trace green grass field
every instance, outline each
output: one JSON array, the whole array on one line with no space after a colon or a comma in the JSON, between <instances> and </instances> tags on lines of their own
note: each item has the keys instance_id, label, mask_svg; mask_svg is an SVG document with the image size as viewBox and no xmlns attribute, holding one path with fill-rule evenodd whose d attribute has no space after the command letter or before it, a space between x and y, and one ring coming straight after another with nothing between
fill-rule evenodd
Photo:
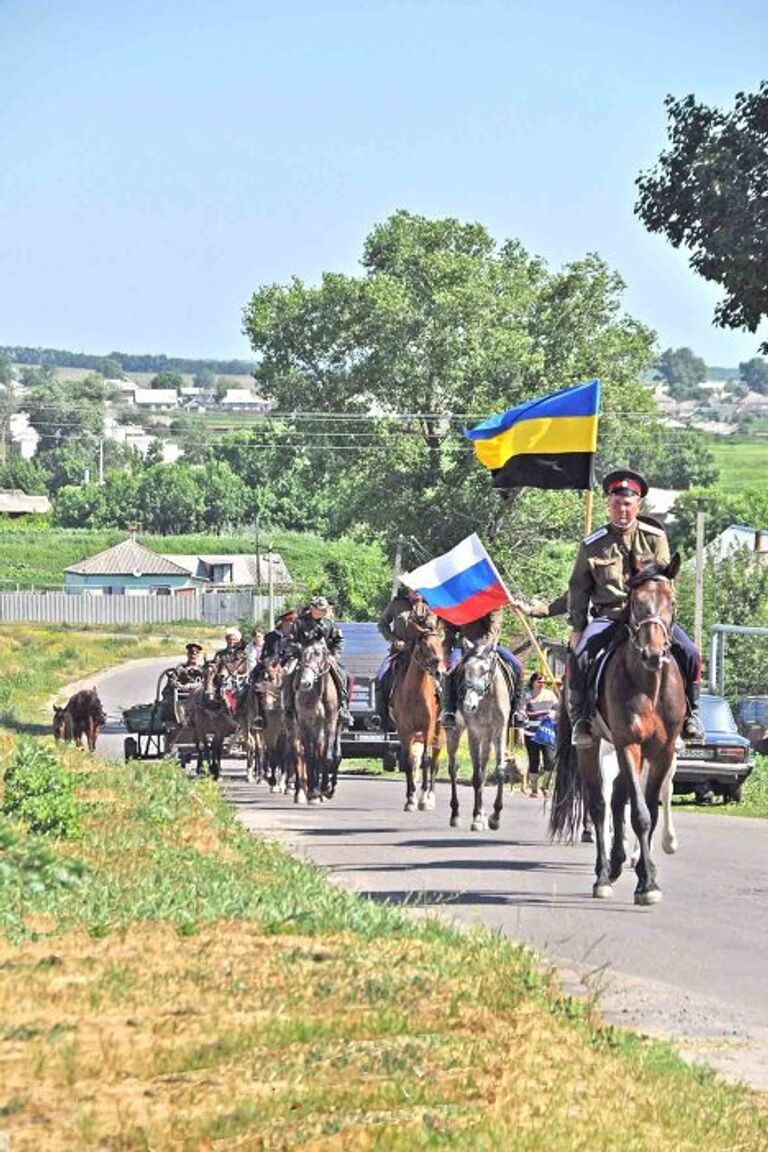
<instances>
[{"instance_id":1,"label":"green grass field","mask_svg":"<svg viewBox=\"0 0 768 1152\"><path fill-rule=\"evenodd\" d=\"M0 533L0 589L60 587L64 584L64 568L118 543L126 537L126 531L119 529L90 530L76 529L26 529L19 521ZM326 580L325 565L332 553L328 544L315 535L283 531L263 534L260 545L263 552L270 547L280 553L293 579L299 588L318 587ZM139 542L155 552L184 554L205 553L254 553L256 549L254 537L189 535L161 537L142 535ZM382 588L386 588L389 573L382 566L381 577ZM366 553L366 563L372 563L371 556Z\"/></svg>"},{"instance_id":2,"label":"green grass field","mask_svg":"<svg viewBox=\"0 0 768 1152\"><path fill-rule=\"evenodd\" d=\"M741 491L753 487L755 483L755 478L768 476L768 436L760 436L755 433L728 437L716 436L707 437L708 445L713 452L720 476L717 486L727 492Z\"/></svg>"},{"instance_id":3,"label":"green grass field","mask_svg":"<svg viewBox=\"0 0 768 1152\"><path fill-rule=\"evenodd\" d=\"M27 740L0 726L0 775L25 768L43 746L72 777L79 825L70 835L32 834L18 816L0 815L0 1047L4 1065L0 1094L0 1132L17 1152L168 1148L191 1152L207 1149L401 1150L439 1148L564 1152L599 1149L732 1151L768 1147L765 1098L719 1082L709 1069L686 1067L670 1047L602 1024L594 1004L569 1001L527 949L481 929L465 934L341 890L315 868L246 833L212 781L186 779L171 762L118 764ZM109 655L98 645L85 654L78 643L52 650L44 634L31 646L6 628L0 638L6 673L24 678L11 705L26 710L55 684Z\"/></svg>"}]
</instances>

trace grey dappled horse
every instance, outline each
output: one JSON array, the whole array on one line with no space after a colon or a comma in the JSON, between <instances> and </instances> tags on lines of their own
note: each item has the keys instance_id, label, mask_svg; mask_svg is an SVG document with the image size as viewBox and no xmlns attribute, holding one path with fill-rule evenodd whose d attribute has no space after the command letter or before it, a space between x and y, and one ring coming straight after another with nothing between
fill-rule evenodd
<instances>
[{"instance_id":1,"label":"grey dappled horse","mask_svg":"<svg viewBox=\"0 0 768 1152\"><path fill-rule=\"evenodd\" d=\"M310 804L333 797L336 787L340 754L339 694L331 669L331 656L324 641L320 640L306 646L302 651L295 677L295 713L301 757L306 775L307 798Z\"/></svg>"},{"instance_id":2,"label":"grey dappled horse","mask_svg":"<svg viewBox=\"0 0 768 1152\"><path fill-rule=\"evenodd\" d=\"M451 827L459 827L459 804L456 783L457 751L462 731L466 730L473 772L474 805L471 831L498 830L503 806L503 791L506 774L505 761L512 701L507 678L500 666L498 654L494 645L487 644L469 649L462 662L462 683L455 727L446 730L451 786ZM483 809L483 790L490 758L494 756L497 789L493 814L487 819Z\"/></svg>"}]
</instances>

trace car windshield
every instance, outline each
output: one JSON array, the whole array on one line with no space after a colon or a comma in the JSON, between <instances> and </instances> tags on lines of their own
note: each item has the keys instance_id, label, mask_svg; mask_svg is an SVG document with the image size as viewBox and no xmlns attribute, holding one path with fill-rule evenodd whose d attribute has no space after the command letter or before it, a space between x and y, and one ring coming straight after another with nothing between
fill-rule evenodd
<instances>
[{"instance_id":1,"label":"car windshield","mask_svg":"<svg viewBox=\"0 0 768 1152\"><path fill-rule=\"evenodd\" d=\"M702 695L701 700L701 712L704 728L709 733L715 732L724 733L737 733L737 728L729 704L724 698L718 696Z\"/></svg>"}]
</instances>

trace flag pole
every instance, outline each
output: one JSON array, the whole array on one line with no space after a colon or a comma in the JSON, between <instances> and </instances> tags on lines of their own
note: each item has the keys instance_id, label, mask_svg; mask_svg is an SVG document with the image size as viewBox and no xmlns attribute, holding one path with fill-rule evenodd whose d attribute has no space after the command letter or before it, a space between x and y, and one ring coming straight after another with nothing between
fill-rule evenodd
<instances>
[{"instance_id":1,"label":"flag pole","mask_svg":"<svg viewBox=\"0 0 768 1152\"><path fill-rule=\"evenodd\" d=\"M550 668L543 650L539 644L533 631L525 616L516 605L512 604L513 610L523 626L529 640L537 655L544 678L551 684L556 683L556 678Z\"/></svg>"},{"instance_id":2,"label":"flag pole","mask_svg":"<svg viewBox=\"0 0 768 1152\"><path fill-rule=\"evenodd\" d=\"M584 535L588 535L591 531L593 504L593 499L594 495L591 488L585 491L584 518Z\"/></svg>"}]
</instances>

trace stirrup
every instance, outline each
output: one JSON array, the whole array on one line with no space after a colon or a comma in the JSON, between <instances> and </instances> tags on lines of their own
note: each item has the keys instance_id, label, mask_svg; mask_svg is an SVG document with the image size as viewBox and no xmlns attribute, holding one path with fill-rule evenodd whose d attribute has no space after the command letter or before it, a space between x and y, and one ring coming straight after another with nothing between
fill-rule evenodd
<instances>
[{"instance_id":1,"label":"stirrup","mask_svg":"<svg viewBox=\"0 0 768 1152\"><path fill-rule=\"evenodd\" d=\"M572 747L591 747L594 742L594 737L591 722L588 718L581 716L573 723L571 743Z\"/></svg>"},{"instance_id":2,"label":"stirrup","mask_svg":"<svg viewBox=\"0 0 768 1152\"><path fill-rule=\"evenodd\" d=\"M681 731L682 739L704 742L706 734L702 724L700 716L697 711L691 711L685 718Z\"/></svg>"}]
</instances>

